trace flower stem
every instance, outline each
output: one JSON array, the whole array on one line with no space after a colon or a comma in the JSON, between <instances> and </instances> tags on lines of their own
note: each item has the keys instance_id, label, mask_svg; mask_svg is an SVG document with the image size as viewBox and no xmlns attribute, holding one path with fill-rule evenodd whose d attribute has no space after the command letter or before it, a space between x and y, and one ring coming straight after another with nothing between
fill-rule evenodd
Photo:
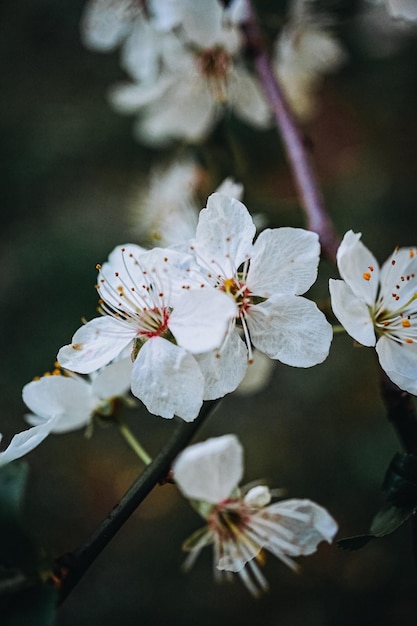
<instances>
[{"instance_id":1,"label":"flower stem","mask_svg":"<svg viewBox=\"0 0 417 626\"><path fill-rule=\"evenodd\" d=\"M53 580L59 587L59 605L64 601L84 575L86 571L156 485L165 480L177 455L187 445L198 430L219 404L219 400L206 401L203 405L198 416L194 422L190 423L181 422L170 439L162 448L154 459L135 481L121 499L83 545L77 550L59 557L56 561Z\"/></svg>"},{"instance_id":2,"label":"flower stem","mask_svg":"<svg viewBox=\"0 0 417 626\"><path fill-rule=\"evenodd\" d=\"M324 207L324 201L309 152L311 148L308 139L302 134L286 101L281 87L274 72L251 1L247 0L247 19L242 23L241 27L245 37L247 50L253 61L257 75L276 122L294 178L301 204L307 218L307 228L317 233L319 236L323 253L334 263L340 240Z\"/></svg>"},{"instance_id":3,"label":"flower stem","mask_svg":"<svg viewBox=\"0 0 417 626\"><path fill-rule=\"evenodd\" d=\"M125 422L119 420L118 424L119 430L121 434L125 440L138 457L142 460L145 465L149 465L152 463L152 459L146 451L133 434L132 432Z\"/></svg>"}]
</instances>

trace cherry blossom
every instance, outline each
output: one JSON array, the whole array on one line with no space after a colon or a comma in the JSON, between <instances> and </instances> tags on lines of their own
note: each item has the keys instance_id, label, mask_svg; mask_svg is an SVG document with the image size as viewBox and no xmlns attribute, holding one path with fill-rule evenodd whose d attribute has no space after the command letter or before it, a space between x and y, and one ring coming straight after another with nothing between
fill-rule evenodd
<instances>
[{"instance_id":1,"label":"cherry blossom","mask_svg":"<svg viewBox=\"0 0 417 626\"><path fill-rule=\"evenodd\" d=\"M336 37L331 31L328 24L321 18L312 13L312 4L303 0L293 0L290 4L289 17L288 21L275 42L273 60L275 71L291 108L298 117L304 121L312 118L317 113L317 91L325 75L337 71L346 61L347 55Z\"/></svg>"},{"instance_id":2,"label":"cherry blossom","mask_svg":"<svg viewBox=\"0 0 417 626\"><path fill-rule=\"evenodd\" d=\"M51 374L43 376L25 385L22 392L23 400L32 413L26 416L27 421L33 425L39 425L53 419L52 433L63 433L87 426L94 414L109 415L113 412L114 401L118 398L123 399L129 390L132 365L131 358L125 358L109 364L86 378L57 367Z\"/></svg>"},{"instance_id":3,"label":"cherry blossom","mask_svg":"<svg viewBox=\"0 0 417 626\"><path fill-rule=\"evenodd\" d=\"M138 234L140 240L149 245L166 247L188 245L188 241L195 236L195 232L198 220L199 207L198 196L207 181L207 172L193 160L189 158L174 161L165 167L154 167L151 171L149 182L146 186L139 188L132 198L131 205L132 227ZM226 178L217 189L226 195L240 198L243 193L243 186L230 178Z\"/></svg>"},{"instance_id":4,"label":"cherry blossom","mask_svg":"<svg viewBox=\"0 0 417 626\"><path fill-rule=\"evenodd\" d=\"M194 241L191 247L199 264L213 285L228 295L237 304L237 314L233 322L236 334L240 330L243 334L251 362L252 358L252 344L271 358L293 366L309 367L321 362L327 357L332 337L332 328L316 304L299 295L306 292L316 279L320 248L317 234L298 228L286 228L267 229L261 232L254 244L255 226L247 208L239 201L215 192L209 197L206 208L201 211ZM229 347L226 342L219 354L220 359Z\"/></svg>"},{"instance_id":5,"label":"cherry blossom","mask_svg":"<svg viewBox=\"0 0 417 626\"><path fill-rule=\"evenodd\" d=\"M223 342L232 317L236 314L236 305L222 293L210 287L199 272L192 272L192 260L189 255L170 249L156 248L146 251L132 243L116 248L110 255L107 263L100 267L97 286L102 316L89 321L76 332L70 344L60 349L57 359L61 366L78 373L91 373L119 356L125 350L130 350L133 363L131 382L132 393L142 401L150 412L169 419L175 414L187 421L194 420L203 402L204 377L194 355L215 349Z\"/></svg>"},{"instance_id":6,"label":"cherry blossom","mask_svg":"<svg viewBox=\"0 0 417 626\"><path fill-rule=\"evenodd\" d=\"M184 0L181 4L181 20L179 30L175 33L166 33L160 40L160 57L161 69L154 81L142 81L131 73L134 82L117 85L112 89L109 96L110 102L119 113L139 114L134 130L138 140L155 145L166 143L176 139L184 139L191 142L198 142L204 139L220 118L226 108L230 108L244 121L258 127L267 127L271 120L270 111L257 81L245 66L241 53L241 39L238 27L224 19L224 8L218 0Z\"/></svg>"},{"instance_id":7,"label":"cherry blossom","mask_svg":"<svg viewBox=\"0 0 417 626\"><path fill-rule=\"evenodd\" d=\"M337 261L339 272L343 280L331 279L329 284L332 306L335 315L346 330L357 342L365 346L375 346L381 366L392 381L402 389L417 395L417 334L416 330L417 298L417 250L413 248L396 248L381 268L373 255L360 240L362 234L348 231L345 235L337 253Z\"/></svg>"},{"instance_id":8,"label":"cherry blossom","mask_svg":"<svg viewBox=\"0 0 417 626\"><path fill-rule=\"evenodd\" d=\"M270 504L273 493L265 486L260 484L248 489L239 489L238 484L243 476L243 452L242 447L235 435L224 435L188 447L178 456L173 469L174 479L184 496L190 499L193 506L207 522L207 526L198 531L185 542L184 549L191 552L184 567L189 570L205 545L214 545L214 573L217 580L231 580L236 573L249 591L255 596L268 589L268 584L259 567L263 562L263 551L267 550L295 571L299 568L293 557L312 554L321 541L331 542L337 530L337 524L325 509L308 499L291 499Z\"/></svg>"}]
</instances>

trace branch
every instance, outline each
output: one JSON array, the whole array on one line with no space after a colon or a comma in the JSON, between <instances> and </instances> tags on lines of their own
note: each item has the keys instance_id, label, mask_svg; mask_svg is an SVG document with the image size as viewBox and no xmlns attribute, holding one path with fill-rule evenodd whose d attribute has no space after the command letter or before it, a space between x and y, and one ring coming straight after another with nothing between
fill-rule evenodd
<instances>
[{"instance_id":1,"label":"branch","mask_svg":"<svg viewBox=\"0 0 417 626\"><path fill-rule=\"evenodd\" d=\"M308 149L308 141L301 133L287 104L283 93L271 64L269 56L265 46L260 28L251 3L248 0L246 19L241 25L246 41L246 48L253 61L256 72L277 124L294 178L301 204L307 218L307 228L317 233L319 236L323 253L334 263L340 240L324 207L324 201Z\"/></svg>"},{"instance_id":2,"label":"branch","mask_svg":"<svg viewBox=\"0 0 417 626\"><path fill-rule=\"evenodd\" d=\"M93 533L84 545L76 551L57 558L53 581L60 587L59 604L61 604L84 575L86 571L133 513L155 486L165 480L168 475L174 460L179 453L190 441L194 435L217 406L220 400L213 400L204 403L199 415L194 422L190 423L181 422L171 438L163 447L153 461L136 480L118 503Z\"/></svg>"}]
</instances>

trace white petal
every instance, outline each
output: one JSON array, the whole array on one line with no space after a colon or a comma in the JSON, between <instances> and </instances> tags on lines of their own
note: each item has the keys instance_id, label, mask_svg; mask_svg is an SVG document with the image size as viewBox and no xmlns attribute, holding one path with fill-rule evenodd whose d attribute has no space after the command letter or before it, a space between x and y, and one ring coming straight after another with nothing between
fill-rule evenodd
<instances>
[{"instance_id":1,"label":"white petal","mask_svg":"<svg viewBox=\"0 0 417 626\"><path fill-rule=\"evenodd\" d=\"M247 358L248 360L246 345L241 339L238 332L235 329L228 338L225 344L220 351L214 351L199 355L196 355L196 359L204 376L205 381L204 396L204 400L210 400L219 398L234 391L238 386L244 377L248 367Z\"/></svg>"},{"instance_id":2,"label":"white petal","mask_svg":"<svg viewBox=\"0 0 417 626\"><path fill-rule=\"evenodd\" d=\"M77 330L72 339L71 343L61 348L58 353L57 359L61 366L69 370L80 373L90 373L106 365L117 357L135 336L135 329L111 317L106 316L92 319Z\"/></svg>"},{"instance_id":3,"label":"white petal","mask_svg":"<svg viewBox=\"0 0 417 626\"><path fill-rule=\"evenodd\" d=\"M211 269L214 275L220 274L224 277L233 277L241 264L252 255L252 243L256 230L254 223L246 207L240 201L215 192L208 198L207 207L200 212L196 233L195 247L199 258L203 261L205 266Z\"/></svg>"},{"instance_id":4,"label":"white petal","mask_svg":"<svg viewBox=\"0 0 417 626\"><path fill-rule=\"evenodd\" d=\"M391 13L392 17L406 20L415 21L417 20L417 5L416 0L386 0L387 9Z\"/></svg>"},{"instance_id":5,"label":"white petal","mask_svg":"<svg viewBox=\"0 0 417 626\"><path fill-rule=\"evenodd\" d=\"M317 545L323 540L331 543L338 529L338 527L335 521L324 508L309 500L292 499L272 504L267 507L268 514L279 516L279 525L289 530L293 536L291 542L293 550L289 556L307 555L312 554L317 549ZM270 544L265 546L271 549Z\"/></svg>"},{"instance_id":6,"label":"white petal","mask_svg":"<svg viewBox=\"0 0 417 626\"><path fill-rule=\"evenodd\" d=\"M152 145L159 145L175 139L185 139L191 142L199 142L205 138L216 122L220 110L214 102L207 82L193 72L190 76L177 76L175 81L164 93L160 98L143 111L135 126L134 131L138 139ZM174 78L170 74L170 82Z\"/></svg>"},{"instance_id":7,"label":"white petal","mask_svg":"<svg viewBox=\"0 0 417 626\"><path fill-rule=\"evenodd\" d=\"M330 279L329 284L329 289L331 297L331 306L336 317L351 337L364 346L374 346L376 341L375 333L372 318L368 307L365 302L356 296L345 282L341 280Z\"/></svg>"},{"instance_id":8,"label":"white petal","mask_svg":"<svg viewBox=\"0 0 417 626\"><path fill-rule=\"evenodd\" d=\"M321 311L317 308L316 304L300 296L275 296L260 304L251 307L247 321L252 341L256 347L271 357L289 365L300 367L309 367L320 363L327 357L332 339L332 328Z\"/></svg>"},{"instance_id":9,"label":"white petal","mask_svg":"<svg viewBox=\"0 0 417 626\"><path fill-rule=\"evenodd\" d=\"M81 35L83 43L86 47L96 50L105 52L110 51L116 47L123 39L129 30L131 22L135 15L139 14L141 10L138 4L136 7L128 0L91 0L86 5L81 21Z\"/></svg>"},{"instance_id":10,"label":"white petal","mask_svg":"<svg viewBox=\"0 0 417 626\"><path fill-rule=\"evenodd\" d=\"M79 377L60 376L45 376L24 386L22 393L23 400L34 415L26 417L30 424L35 425L44 423L52 418L57 418L51 431L57 433L66 432L80 428L88 424L96 403L91 392L91 385Z\"/></svg>"},{"instance_id":11,"label":"white petal","mask_svg":"<svg viewBox=\"0 0 417 626\"><path fill-rule=\"evenodd\" d=\"M178 344L193 354L201 353L216 349L222 344L232 321L237 313L237 306L234 300L225 293L208 286L204 288L191 290L183 293L182 297L175 301L174 309L169 319L168 325Z\"/></svg>"},{"instance_id":12,"label":"white petal","mask_svg":"<svg viewBox=\"0 0 417 626\"><path fill-rule=\"evenodd\" d=\"M378 309L397 310L411 302L417 290L417 251L412 248L401 248L394 251L382 266L380 278L382 302L378 302ZM404 310L404 314L408 314L409 310ZM411 306L416 307L415 300Z\"/></svg>"},{"instance_id":13,"label":"white petal","mask_svg":"<svg viewBox=\"0 0 417 626\"><path fill-rule=\"evenodd\" d=\"M193 421L197 416L202 405L204 384L203 376L198 365L193 356L181 348L160 337L153 337L146 342L139 352L138 356L133 365L132 378L132 393L142 401L150 413L166 418L172 418L175 414L187 421Z\"/></svg>"},{"instance_id":14,"label":"white petal","mask_svg":"<svg viewBox=\"0 0 417 626\"><path fill-rule=\"evenodd\" d=\"M339 271L341 276L349 286L355 295L369 306L373 306L375 302L379 283L379 265L372 253L364 245L360 240L361 233L355 233L348 231L345 235L337 251L337 262Z\"/></svg>"},{"instance_id":15,"label":"white petal","mask_svg":"<svg viewBox=\"0 0 417 626\"><path fill-rule=\"evenodd\" d=\"M114 110L121 114L130 114L138 112L142 108L165 96L166 91L172 85L172 80L167 76L163 76L158 80L149 84L141 84L126 82L118 83L111 88L108 93L108 100Z\"/></svg>"},{"instance_id":16,"label":"white petal","mask_svg":"<svg viewBox=\"0 0 417 626\"><path fill-rule=\"evenodd\" d=\"M397 386L411 394L417 395L417 344L401 344L383 335L376 344L376 348L381 366L390 378Z\"/></svg>"},{"instance_id":17,"label":"white petal","mask_svg":"<svg viewBox=\"0 0 417 626\"><path fill-rule=\"evenodd\" d=\"M275 293L300 295L306 292L316 280L320 251L319 239L316 233L297 228L284 227L275 229L266 229L260 234L255 243L247 280L248 287L254 294L264 297L269 297Z\"/></svg>"},{"instance_id":18,"label":"white petal","mask_svg":"<svg viewBox=\"0 0 417 626\"><path fill-rule=\"evenodd\" d=\"M98 375L94 379L91 384L93 394L98 398L105 399L109 399L124 395L130 388L133 363L130 357L111 363L99 371Z\"/></svg>"},{"instance_id":19,"label":"white petal","mask_svg":"<svg viewBox=\"0 0 417 626\"><path fill-rule=\"evenodd\" d=\"M243 449L236 436L231 434L209 439L186 448L178 457L174 464L174 478L179 488L187 498L201 500L211 503L217 503L228 498L241 480L243 473Z\"/></svg>"},{"instance_id":20,"label":"white petal","mask_svg":"<svg viewBox=\"0 0 417 626\"><path fill-rule=\"evenodd\" d=\"M181 25L186 39L193 43L201 49L213 47L217 45L226 44L229 50L234 50L237 46L239 39L236 30L232 28L228 28L223 22L223 9L219 0L183 0L184 9L182 17Z\"/></svg>"},{"instance_id":21,"label":"white petal","mask_svg":"<svg viewBox=\"0 0 417 626\"><path fill-rule=\"evenodd\" d=\"M229 97L230 103L237 116L244 120L245 122L256 126L260 128L265 128L271 125L271 111L263 92L258 82L243 66L238 66L231 77L229 88Z\"/></svg>"},{"instance_id":22,"label":"white petal","mask_svg":"<svg viewBox=\"0 0 417 626\"><path fill-rule=\"evenodd\" d=\"M244 497L244 501L248 506L252 506L261 508L267 505L271 502L271 494L269 488L263 485L257 485L249 490Z\"/></svg>"},{"instance_id":23,"label":"white petal","mask_svg":"<svg viewBox=\"0 0 417 626\"><path fill-rule=\"evenodd\" d=\"M243 185L234 181L231 177L227 177L229 178L224 179L221 184L217 187L216 192L238 200L242 200L244 190Z\"/></svg>"},{"instance_id":24,"label":"white petal","mask_svg":"<svg viewBox=\"0 0 417 626\"><path fill-rule=\"evenodd\" d=\"M23 456L31 451L41 443L50 433L53 423L53 419L43 424L30 428L15 435L12 439L9 445L5 450L0 452L0 466L4 465Z\"/></svg>"},{"instance_id":25,"label":"white petal","mask_svg":"<svg viewBox=\"0 0 417 626\"><path fill-rule=\"evenodd\" d=\"M154 30L148 21L139 15L132 26L132 30L126 40L122 48L120 60L120 65L134 80L148 82L157 78L159 66L159 40L161 35Z\"/></svg>"}]
</instances>

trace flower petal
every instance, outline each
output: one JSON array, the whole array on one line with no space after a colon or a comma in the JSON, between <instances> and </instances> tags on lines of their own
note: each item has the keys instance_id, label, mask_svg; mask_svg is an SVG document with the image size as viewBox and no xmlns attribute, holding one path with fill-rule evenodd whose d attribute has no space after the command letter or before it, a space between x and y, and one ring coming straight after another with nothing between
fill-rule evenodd
<instances>
[{"instance_id":1,"label":"flower petal","mask_svg":"<svg viewBox=\"0 0 417 626\"><path fill-rule=\"evenodd\" d=\"M140 14L141 10L139 5L135 5L129 0L119 0L116 2L113 0L90 0L87 4L82 16L81 25L81 35L83 43L86 47L99 51L106 52L113 50L123 39L128 31L132 20L135 16Z\"/></svg>"},{"instance_id":2,"label":"flower petal","mask_svg":"<svg viewBox=\"0 0 417 626\"><path fill-rule=\"evenodd\" d=\"M316 280L320 251L320 246L317 234L300 228L283 227L275 229L266 229L260 234L255 243L247 280L247 284L250 290L256 295L267 298L275 293L300 295L306 292Z\"/></svg>"},{"instance_id":3,"label":"flower petal","mask_svg":"<svg viewBox=\"0 0 417 626\"><path fill-rule=\"evenodd\" d=\"M321 311L317 308L316 304L301 296L279 295L251 308L247 320L252 341L255 346L272 358L296 367L309 367L320 363L327 357L332 339L332 328Z\"/></svg>"},{"instance_id":4,"label":"flower petal","mask_svg":"<svg viewBox=\"0 0 417 626\"><path fill-rule=\"evenodd\" d=\"M91 385L93 394L98 398L105 399L109 399L124 395L129 391L131 383L131 377L133 365L131 358L129 357L111 363L99 371L97 375L92 381Z\"/></svg>"},{"instance_id":5,"label":"flower petal","mask_svg":"<svg viewBox=\"0 0 417 626\"><path fill-rule=\"evenodd\" d=\"M23 456L31 451L41 443L50 433L53 426L54 420L52 419L39 426L33 427L14 435L9 445L5 450L0 452L0 466L4 465Z\"/></svg>"},{"instance_id":6,"label":"flower petal","mask_svg":"<svg viewBox=\"0 0 417 626\"><path fill-rule=\"evenodd\" d=\"M243 449L236 436L230 434L219 437L211 438L205 441L188 447L178 456L173 468L175 481L185 497L192 499L201 500L211 503L217 503L228 498L241 480L243 473Z\"/></svg>"},{"instance_id":7,"label":"flower petal","mask_svg":"<svg viewBox=\"0 0 417 626\"><path fill-rule=\"evenodd\" d=\"M90 373L106 365L117 357L135 336L135 328L108 316L95 318L79 328L74 335L71 343L61 348L58 353L57 359L61 366L72 371L82 373Z\"/></svg>"},{"instance_id":8,"label":"flower petal","mask_svg":"<svg viewBox=\"0 0 417 626\"><path fill-rule=\"evenodd\" d=\"M240 201L215 192L208 198L207 207L200 212L196 233L195 246L199 260L217 276L219 272L223 277L233 277L241 264L252 256L252 243L256 230L253 220L246 207Z\"/></svg>"},{"instance_id":9,"label":"flower petal","mask_svg":"<svg viewBox=\"0 0 417 626\"><path fill-rule=\"evenodd\" d=\"M203 399L204 379L199 367L193 356L180 347L160 337L153 337L147 341L140 350L138 356L133 365L132 378L132 393L143 402L150 413L166 418L172 418L174 414L186 421L193 421L197 416L201 407Z\"/></svg>"},{"instance_id":10,"label":"flower petal","mask_svg":"<svg viewBox=\"0 0 417 626\"><path fill-rule=\"evenodd\" d=\"M379 283L379 266L377 261L373 255L364 244L360 241L361 233L353 233L353 231L348 231L345 235L337 251L337 262L339 271L342 278L348 284L352 291L357 297L368 305L373 306L376 299Z\"/></svg>"},{"instance_id":11,"label":"flower petal","mask_svg":"<svg viewBox=\"0 0 417 626\"><path fill-rule=\"evenodd\" d=\"M26 416L27 421L33 425L43 424L52 418L56 418L51 432L60 433L78 429L88 424L96 403L91 391L91 385L79 377L60 376L46 376L25 385L22 391L23 400L34 415Z\"/></svg>"},{"instance_id":12,"label":"flower petal","mask_svg":"<svg viewBox=\"0 0 417 626\"><path fill-rule=\"evenodd\" d=\"M229 83L229 99L235 113L239 117L244 121L259 128L265 128L271 125L271 111L258 81L242 66L236 66Z\"/></svg>"},{"instance_id":13,"label":"flower petal","mask_svg":"<svg viewBox=\"0 0 417 626\"><path fill-rule=\"evenodd\" d=\"M398 343L386 336L382 336L378 341L376 345L376 349L381 366L388 376L397 386L411 394L417 395L417 344Z\"/></svg>"},{"instance_id":14,"label":"flower petal","mask_svg":"<svg viewBox=\"0 0 417 626\"><path fill-rule=\"evenodd\" d=\"M368 307L364 301L355 295L347 284L341 280L330 279L329 284L329 289L331 297L331 306L336 317L351 337L364 346L374 346L376 341L375 333L372 318Z\"/></svg>"},{"instance_id":15,"label":"flower petal","mask_svg":"<svg viewBox=\"0 0 417 626\"><path fill-rule=\"evenodd\" d=\"M248 367L247 361L248 357L246 346L236 330L230 334L225 344L219 351L212 351L204 354L196 355L196 359L204 376L205 381L204 396L204 400L210 400L219 398L234 391L241 382L244 377Z\"/></svg>"},{"instance_id":16,"label":"flower petal","mask_svg":"<svg viewBox=\"0 0 417 626\"><path fill-rule=\"evenodd\" d=\"M169 320L168 325L178 344L193 354L206 352L218 348L224 340L231 322L237 314L237 306L234 300L226 294L211 287L195 289L184 292L181 298L177 299Z\"/></svg>"},{"instance_id":17,"label":"flower petal","mask_svg":"<svg viewBox=\"0 0 417 626\"><path fill-rule=\"evenodd\" d=\"M268 517L278 515L277 525L284 529L288 529L289 533L287 539L291 543L292 551L284 551L290 556L309 555L316 551L318 544L323 541L331 542L338 529L336 522L324 508L313 502L307 499L292 499L272 504L265 509L268 513ZM264 545L274 553L274 545L272 540Z\"/></svg>"}]
</instances>

